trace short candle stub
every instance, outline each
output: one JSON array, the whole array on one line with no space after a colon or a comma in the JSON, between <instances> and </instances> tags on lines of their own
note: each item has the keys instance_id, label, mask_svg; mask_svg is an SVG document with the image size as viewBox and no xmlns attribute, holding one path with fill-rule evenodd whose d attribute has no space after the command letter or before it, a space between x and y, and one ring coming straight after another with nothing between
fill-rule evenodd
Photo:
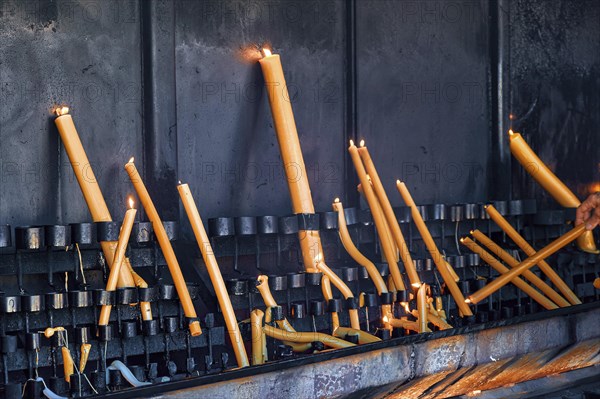
<instances>
[{"instance_id":1,"label":"short candle stub","mask_svg":"<svg viewBox=\"0 0 600 399\"><path fill-rule=\"evenodd\" d=\"M195 320L195 321L190 322L189 326L190 334L193 336L200 336L202 333L199 321Z\"/></svg>"}]
</instances>

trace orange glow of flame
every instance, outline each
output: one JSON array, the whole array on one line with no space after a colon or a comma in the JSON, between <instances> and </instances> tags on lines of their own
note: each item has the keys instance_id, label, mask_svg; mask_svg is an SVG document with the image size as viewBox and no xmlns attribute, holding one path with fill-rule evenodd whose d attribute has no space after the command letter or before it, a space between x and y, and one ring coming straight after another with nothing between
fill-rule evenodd
<instances>
[{"instance_id":1,"label":"orange glow of flame","mask_svg":"<svg viewBox=\"0 0 600 399\"><path fill-rule=\"evenodd\" d=\"M54 113L58 116L66 115L69 114L69 107L64 106L62 107L56 107L54 111Z\"/></svg>"},{"instance_id":2,"label":"orange glow of flame","mask_svg":"<svg viewBox=\"0 0 600 399\"><path fill-rule=\"evenodd\" d=\"M591 194L598 192L600 192L600 182L596 182L591 184L588 186L588 193Z\"/></svg>"},{"instance_id":3,"label":"orange glow of flame","mask_svg":"<svg viewBox=\"0 0 600 399\"><path fill-rule=\"evenodd\" d=\"M514 115L512 114L513 113L509 114L509 120L513 120L514 119Z\"/></svg>"},{"instance_id":4,"label":"orange glow of flame","mask_svg":"<svg viewBox=\"0 0 600 399\"><path fill-rule=\"evenodd\" d=\"M267 48L263 48L262 51L264 55L264 57L267 57L272 55L272 54L271 50Z\"/></svg>"},{"instance_id":5,"label":"orange glow of flame","mask_svg":"<svg viewBox=\"0 0 600 399\"><path fill-rule=\"evenodd\" d=\"M360 147L364 147L365 145L365 140L361 140L360 143Z\"/></svg>"},{"instance_id":6,"label":"orange glow of flame","mask_svg":"<svg viewBox=\"0 0 600 399\"><path fill-rule=\"evenodd\" d=\"M132 197L129 197L128 200L129 208L132 209L134 208L134 201Z\"/></svg>"},{"instance_id":7,"label":"orange glow of flame","mask_svg":"<svg viewBox=\"0 0 600 399\"><path fill-rule=\"evenodd\" d=\"M129 159L128 163L134 163L134 157L133 156Z\"/></svg>"}]
</instances>

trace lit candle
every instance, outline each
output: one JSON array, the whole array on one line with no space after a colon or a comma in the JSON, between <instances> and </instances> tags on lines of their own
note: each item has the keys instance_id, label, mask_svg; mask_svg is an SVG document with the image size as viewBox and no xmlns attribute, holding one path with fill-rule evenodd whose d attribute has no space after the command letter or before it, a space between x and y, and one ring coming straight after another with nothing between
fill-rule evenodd
<instances>
[{"instance_id":1,"label":"lit candle","mask_svg":"<svg viewBox=\"0 0 600 399\"><path fill-rule=\"evenodd\" d=\"M173 249L163 225L146 188L136 168L133 158L124 166L153 227L154 232L164 256L175 286L186 317L189 321L189 329L192 336L197 336L202 334L200 326L185 280L183 276Z\"/></svg>"},{"instance_id":2,"label":"lit candle","mask_svg":"<svg viewBox=\"0 0 600 399\"><path fill-rule=\"evenodd\" d=\"M451 272L452 268L443 257L439 251L420 214L412 197L405 184L398 180L397 183L397 188L404 201L410 208L413 221L417 227L436 266L463 316L470 316L474 314L465 302L464 297L457 284L455 278Z\"/></svg>"},{"instance_id":3,"label":"lit candle","mask_svg":"<svg viewBox=\"0 0 600 399\"><path fill-rule=\"evenodd\" d=\"M355 261L366 269L377 290L379 295L388 292L384 281L381 275L375 265L359 251L353 243L348 230L342 204L337 197L332 205L334 211L336 211L338 215L338 230L341 242L348 253Z\"/></svg>"},{"instance_id":4,"label":"lit candle","mask_svg":"<svg viewBox=\"0 0 600 399\"><path fill-rule=\"evenodd\" d=\"M562 307L570 306L570 303L554 290L547 284L531 271L527 270L522 273L522 276L528 280L556 304ZM476 230L471 232L471 233L475 239L483 244L491 251L498 256L507 264L512 268L516 267L519 263L518 261L487 236L478 230Z\"/></svg>"},{"instance_id":5,"label":"lit candle","mask_svg":"<svg viewBox=\"0 0 600 399\"><path fill-rule=\"evenodd\" d=\"M218 263L216 259L196 205L188 185L180 183L177 188L189 220L205 264L216 294L220 308L222 312L230 339L232 343L237 362L239 367L245 367L249 365L247 355L239 329L238 324Z\"/></svg>"},{"instance_id":6,"label":"lit candle","mask_svg":"<svg viewBox=\"0 0 600 399\"><path fill-rule=\"evenodd\" d=\"M64 107L54 110L58 117L54 120L57 127L74 172L94 222L108 222L112 221L111 216L90 164L71 116L67 107ZM120 268L118 283L118 287L129 287L133 286L137 283L145 283L133 270L127 258L124 259L125 267ZM107 242L105 241L100 243L107 264L111 269L117 245L117 242ZM140 305L143 320L152 320L151 304L143 301Z\"/></svg>"},{"instance_id":7,"label":"lit candle","mask_svg":"<svg viewBox=\"0 0 600 399\"><path fill-rule=\"evenodd\" d=\"M361 158L372 183L373 188L390 230L395 243L400 252L401 257L411 284L415 289L420 286L421 280L417 272L409 252L408 248L394 212L380 179L377 171L363 139L358 150Z\"/></svg>"},{"instance_id":8,"label":"lit candle","mask_svg":"<svg viewBox=\"0 0 600 399\"><path fill-rule=\"evenodd\" d=\"M114 291L117 287L117 282L122 264L125 258L128 243L137 211L133 206L133 199L129 198L129 209L126 211L122 225L120 230L118 243L108 278L106 286L106 291ZM106 326L109 322L112 305L103 305L99 317L98 325L102 326Z\"/></svg>"},{"instance_id":9,"label":"lit candle","mask_svg":"<svg viewBox=\"0 0 600 399\"><path fill-rule=\"evenodd\" d=\"M361 183L361 187L364 195L371 210L371 213L379 236L382 249L386 260L389 265L390 273L394 281L395 287L399 290L405 290L405 286L396 260L396 252L395 248L391 246L388 238L385 233L388 226L386 228L386 220L383 212L379 212L380 205L374 192L361 159L357 148L351 139L348 150L354 165L358 176Z\"/></svg>"},{"instance_id":10,"label":"lit candle","mask_svg":"<svg viewBox=\"0 0 600 399\"><path fill-rule=\"evenodd\" d=\"M563 207L572 208L576 208L582 203L573 193L544 163L534 152L519 133L515 133L511 130L509 130L510 149L512 154L533 178ZM594 240L592 231L586 231L577 239L578 247L584 251L596 254L600 253L597 249Z\"/></svg>"},{"instance_id":11,"label":"lit candle","mask_svg":"<svg viewBox=\"0 0 600 399\"><path fill-rule=\"evenodd\" d=\"M399 252L393 239L392 234L389 227L384 215L380 204L378 200L373 202L373 207L369 206L372 216L373 220L379 219L382 220L382 224L381 228L376 229L381 243L381 240L385 240L387 242L387 246L393 251L394 257L394 262L399 262ZM357 186L357 190L360 194L364 200L368 202L361 184L359 183ZM385 244L381 244L381 248L383 249ZM366 178L370 181L368 174ZM385 251L384 256L385 258Z\"/></svg>"},{"instance_id":12,"label":"lit candle","mask_svg":"<svg viewBox=\"0 0 600 399\"><path fill-rule=\"evenodd\" d=\"M254 309L251 313L251 325L252 347L252 365L257 365L264 364L267 359L266 337L263 330L263 326L264 312L259 309Z\"/></svg>"},{"instance_id":13,"label":"lit candle","mask_svg":"<svg viewBox=\"0 0 600 399\"><path fill-rule=\"evenodd\" d=\"M315 212L305 165L302 153L290 99L279 55L271 53L269 49L263 49L264 56L259 62L261 66L268 95L282 160L289 190L294 214L311 214ZM315 255L322 254L322 249L319 231L299 231L298 235L305 267L308 272L316 272Z\"/></svg>"},{"instance_id":14,"label":"lit candle","mask_svg":"<svg viewBox=\"0 0 600 399\"><path fill-rule=\"evenodd\" d=\"M532 256L523 261L516 267L499 277L468 297L467 301L470 303L477 303L489 296L508 283L513 278L521 274L532 267L542 259L549 257L554 253L575 240L586 231L584 223L583 224L574 228L565 234L555 240Z\"/></svg>"},{"instance_id":15,"label":"lit candle","mask_svg":"<svg viewBox=\"0 0 600 399\"><path fill-rule=\"evenodd\" d=\"M467 247L473 252L478 254L481 259L501 274L505 274L509 272L509 269L502 264L488 252L478 245L472 240L467 237L465 238L461 238L460 242ZM529 285L524 280L517 276L512 279L511 282L512 283L528 295L546 309L557 309L558 307L556 304Z\"/></svg>"},{"instance_id":16,"label":"lit candle","mask_svg":"<svg viewBox=\"0 0 600 399\"><path fill-rule=\"evenodd\" d=\"M417 292L417 302L418 318L419 332L422 333L432 331L427 327L428 321L427 298L427 284L422 284L419 288Z\"/></svg>"},{"instance_id":17,"label":"lit candle","mask_svg":"<svg viewBox=\"0 0 600 399\"><path fill-rule=\"evenodd\" d=\"M487 205L485 208L487 213L491 218L511 239L519 248L525 252L527 256L533 256L536 252L535 250L492 205ZM540 260L538 265L542 271L554 284L572 305L581 304L580 300L564 281L545 260ZM562 306L560 302L553 299L558 304Z\"/></svg>"}]
</instances>

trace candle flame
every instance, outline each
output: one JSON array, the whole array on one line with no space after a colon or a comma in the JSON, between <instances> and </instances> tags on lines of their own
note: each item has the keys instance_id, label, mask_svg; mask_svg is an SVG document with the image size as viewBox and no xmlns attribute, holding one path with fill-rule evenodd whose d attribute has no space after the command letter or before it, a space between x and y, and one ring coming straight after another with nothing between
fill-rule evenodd
<instances>
[{"instance_id":1,"label":"candle flame","mask_svg":"<svg viewBox=\"0 0 600 399\"><path fill-rule=\"evenodd\" d=\"M334 200L334 203L339 203L340 201L338 197L337 196Z\"/></svg>"},{"instance_id":2,"label":"candle flame","mask_svg":"<svg viewBox=\"0 0 600 399\"><path fill-rule=\"evenodd\" d=\"M462 244L465 240L465 238L463 237L462 238L461 236L460 241ZM472 230L471 233L472 235Z\"/></svg>"},{"instance_id":3,"label":"candle flame","mask_svg":"<svg viewBox=\"0 0 600 399\"><path fill-rule=\"evenodd\" d=\"M419 282L415 283L412 283L411 286L415 288L420 288L421 284L422 283L418 283Z\"/></svg>"},{"instance_id":4,"label":"candle flame","mask_svg":"<svg viewBox=\"0 0 600 399\"><path fill-rule=\"evenodd\" d=\"M365 140L361 140L360 143L360 147L364 147L365 145Z\"/></svg>"},{"instance_id":5,"label":"candle flame","mask_svg":"<svg viewBox=\"0 0 600 399\"><path fill-rule=\"evenodd\" d=\"M396 181L397 186L398 185L402 184L402 180L401 182L398 178Z\"/></svg>"},{"instance_id":6,"label":"candle flame","mask_svg":"<svg viewBox=\"0 0 600 399\"><path fill-rule=\"evenodd\" d=\"M349 140L350 146L354 146L355 145L353 141L354 140Z\"/></svg>"},{"instance_id":7,"label":"candle flame","mask_svg":"<svg viewBox=\"0 0 600 399\"><path fill-rule=\"evenodd\" d=\"M129 208L132 209L134 208L134 201L132 197L129 197L128 200Z\"/></svg>"},{"instance_id":8,"label":"candle flame","mask_svg":"<svg viewBox=\"0 0 600 399\"><path fill-rule=\"evenodd\" d=\"M514 133L512 129L509 129L508 133L510 133L508 134L512 136Z\"/></svg>"},{"instance_id":9,"label":"candle flame","mask_svg":"<svg viewBox=\"0 0 600 399\"><path fill-rule=\"evenodd\" d=\"M64 107L59 107L55 108L54 112L57 116L61 116L64 115L69 114L69 107L63 106Z\"/></svg>"},{"instance_id":10,"label":"candle flame","mask_svg":"<svg viewBox=\"0 0 600 399\"><path fill-rule=\"evenodd\" d=\"M271 49L270 51L268 48L263 48L262 51L264 55L264 57L267 57L272 55Z\"/></svg>"},{"instance_id":11,"label":"candle flame","mask_svg":"<svg viewBox=\"0 0 600 399\"><path fill-rule=\"evenodd\" d=\"M509 120L513 120L514 119L514 115L512 114L513 113L509 114Z\"/></svg>"},{"instance_id":12,"label":"candle flame","mask_svg":"<svg viewBox=\"0 0 600 399\"><path fill-rule=\"evenodd\" d=\"M410 310L408 302L403 302L401 303L404 308L404 309L406 313L410 313Z\"/></svg>"},{"instance_id":13,"label":"candle flame","mask_svg":"<svg viewBox=\"0 0 600 399\"><path fill-rule=\"evenodd\" d=\"M466 300L465 298L465 303L470 304L472 302L471 299L467 298Z\"/></svg>"},{"instance_id":14,"label":"candle flame","mask_svg":"<svg viewBox=\"0 0 600 399\"><path fill-rule=\"evenodd\" d=\"M382 319L384 323L387 323L385 324L389 323L389 319L386 314Z\"/></svg>"},{"instance_id":15,"label":"candle flame","mask_svg":"<svg viewBox=\"0 0 600 399\"><path fill-rule=\"evenodd\" d=\"M133 156L129 159L128 163L134 163L134 157Z\"/></svg>"}]
</instances>

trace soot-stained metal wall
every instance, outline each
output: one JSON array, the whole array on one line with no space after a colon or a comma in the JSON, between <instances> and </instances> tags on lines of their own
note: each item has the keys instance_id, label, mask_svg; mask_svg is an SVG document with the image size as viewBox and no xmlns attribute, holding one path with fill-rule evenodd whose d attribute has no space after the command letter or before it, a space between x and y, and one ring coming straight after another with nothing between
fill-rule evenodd
<instances>
[{"instance_id":1,"label":"soot-stained metal wall","mask_svg":"<svg viewBox=\"0 0 600 399\"><path fill-rule=\"evenodd\" d=\"M191 184L203 217L291 213L289 199L259 64L245 57L250 46L269 42L282 57L317 211L329 210L333 197L348 198L348 206L356 204L354 172L346 157L347 140L365 138L395 205L401 204L392 184L398 178L408 181L417 202L474 202L510 193L509 181L498 185L490 176L509 175L510 167L498 154L495 103L506 103L535 149L575 188L598 181L598 81L600 33L598 19L600 4L594 1L501 1L500 11L496 1L404 1L398 0L316 1L294 0L268 1L0 0L0 222L15 225L79 222L90 218L50 115L53 104L68 103L114 219L119 219L132 188L121 166L134 155L164 218L181 218L175 187L178 178ZM542 195L524 175L512 184L514 197ZM507 51L500 60L509 82L497 80L499 48Z\"/></svg>"}]
</instances>

